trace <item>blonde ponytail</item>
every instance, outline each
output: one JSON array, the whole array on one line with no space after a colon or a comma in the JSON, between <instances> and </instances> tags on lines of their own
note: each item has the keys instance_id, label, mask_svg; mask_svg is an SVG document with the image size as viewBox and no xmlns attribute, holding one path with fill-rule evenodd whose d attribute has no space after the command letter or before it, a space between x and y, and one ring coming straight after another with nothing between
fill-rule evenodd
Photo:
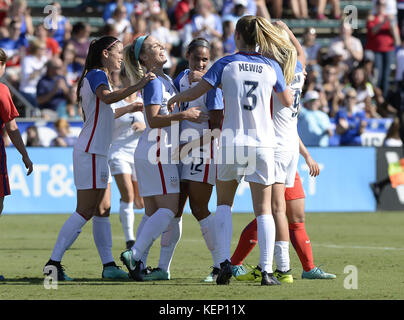
<instances>
[{"instance_id":1,"label":"blonde ponytail","mask_svg":"<svg viewBox=\"0 0 404 320\"><path fill-rule=\"evenodd\" d=\"M144 74L144 72L139 60L136 59L133 50L133 45L129 45L124 48L123 55L123 57L125 68L126 73L132 85L137 83L143 78Z\"/></svg>"},{"instance_id":2,"label":"blonde ponytail","mask_svg":"<svg viewBox=\"0 0 404 320\"><path fill-rule=\"evenodd\" d=\"M256 39L255 39L261 53L266 56L277 61L280 65L283 71L286 82L288 85L293 81L297 59L297 52L286 31L280 27L272 24L264 18L260 17L256 17L255 24L256 22L255 31Z\"/></svg>"}]
</instances>

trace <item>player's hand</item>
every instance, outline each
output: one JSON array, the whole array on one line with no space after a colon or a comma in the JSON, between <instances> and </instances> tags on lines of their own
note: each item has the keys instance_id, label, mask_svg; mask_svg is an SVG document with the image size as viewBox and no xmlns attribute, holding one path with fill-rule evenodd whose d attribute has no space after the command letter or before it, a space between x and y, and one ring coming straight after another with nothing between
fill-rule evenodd
<instances>
[{"instance_id":1,"label":"player's hand","mask_svg":"<svg viewBox=\"0 0 404 320\"><path fill-rule=\"evenodd\" d=\"M129 111L128 111L129 113L136 112L142 112L143 110L143 103L141 102L136 102L132 103L129 107Z\"/></svg>"},{"instance_id":2,"label":"player's hand","mask_svg":"<svg viewBox=\"0 0 404 320\"><path fill-rule=\"evenodd\" d=\"M33 164L29 157L27 156L23 156L22 160L23 160L25 166L28 170L27 172L27 176L31 174L33 170Z\"/></svg>"},{"instance_id":3,"label":"player's hand","mask_svg":"<svg viewBox=\"0 0 404 320\"><path fill-rule=\"evenodd\" d=\"M148 82L153 80L156 79L156 75L152 72L147 72L149 73L146 73L140 81L139 84L142 88L147 85Z\"/></svg>"},{"instance_id":4,"label":"player's hand","mask_svg":"<svg viewBox=\"0 0 404 320\"><path fill-rule=\"evenodd\" d=\"M315 177L319 175L320 174L320 170L319 166L315 160L309 155L306 160L306 163L309 168L309 175L313 177Z\"/></svg>"},{"instance_id":5,"label":"player's hand","mask_svg":"<svg viewBox=\"0 0 404 320\"><path fill-rule=\"evenodd\" d=\"M177 102L175 98L177 97L175 96L171 98L170 98L167 103L167 108L169 112L173 112L173 111L175 107L175 105Z\"/></svg>"},{"instance_id":6,"label":"player's hand","mask_svg":"<svg viewBox=\"0 0 404 320\"><path fill-rule=\"evenodd\" d=\"M209 115L200 111L200 107L193 107L183 111L185 115L186 119L192 122L201 123L209 120Z\"/></svg>"},{"instance_id":7,"label":"player's hand","mask_svg":"<svg viewBox=\"0 0 404 320\"><path fill-rule=\"evenodd\" d=\"M195 71L190 71L188 74L189 85L190 85L194 82L198 82L201 81L202 78L205 73L205 72L194 70Z\"/></svg>"},{"instance_id":8,"label":"player's hand","mask_svg":"<svg viewBox=\"0 0 404 320\"><path fill-rule=\"evenodd\" d=\"M136 132L141 132L145 130L146 129L146 125L144 123L137 121L139 122L134 122L132 125L132 129Z\"/></svg>"}]
</instances>

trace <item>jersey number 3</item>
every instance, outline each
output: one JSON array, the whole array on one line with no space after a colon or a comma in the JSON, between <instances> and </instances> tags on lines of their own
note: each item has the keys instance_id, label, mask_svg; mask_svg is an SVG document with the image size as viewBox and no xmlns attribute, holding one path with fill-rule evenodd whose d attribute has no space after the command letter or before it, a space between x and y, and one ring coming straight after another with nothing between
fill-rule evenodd
<instances>
[{"instance_id":1,"label":"jersey number 3","mask_svg":"<svg viewBox=\"0 0 404 320\"><path fill-rule=\"evenodd\" d=\"M246 95L247 100L249 98L253 99L252 100L252 104L244 104L243 107L245 110L249 110L249 111L253 110L256 106L257 102L257 97L254 93L254 92L258 86L258 82L256 81L244 81L244 87L247 89L245 90L249 89Z\"/></svg>"}]
</instances>

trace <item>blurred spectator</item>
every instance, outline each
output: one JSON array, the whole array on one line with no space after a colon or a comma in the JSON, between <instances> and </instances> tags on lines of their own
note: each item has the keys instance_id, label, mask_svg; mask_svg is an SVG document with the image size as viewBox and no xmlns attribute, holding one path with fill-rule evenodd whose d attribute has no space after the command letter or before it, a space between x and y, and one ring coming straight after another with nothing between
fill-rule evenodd
<instances>
[{"instance_id":1,"label":"blurred spectator","mask_svg":"<svg viewBox=\"0 0 404 320\"><path fill-rule=\"evenodd\" d=\"M377 86L377 81L378 71L374 66L375 55L373 51L367 50L365 50L364 55L364 57L362 61L362 65L364 69L367 78L374 88Z\"/></svg>"},{"instance_id":2,"label":"blurred spectator","mask_svg":"<svg viewBox=\"0 0 404 320\"><path fill-rule=\"evenodd\" d=\"M147 32L147 22L146 18L140 15L139 16L135 15L133 15L131 21L132 21L133 33L132 39L129 41L131 42L138 37L141 36L145 35Z\"/></svg>"},{"instance_id":3,"label":"blurred spectator","mask_svg":"<svg viewBox=\"0 0 404 320\"><path fill-rule=\"evenodd\" d=\"M269 9L270 14L271 18L277 19L281 19L282 18L283 8L283 0L267 0L267 4L268 2L270 4Z\"/></svg>"},{"instance_id":4,"label":"blurred spectator","mask_svg":"<svg viewBox=\"0 0 404 320\"><path fill-rule=\"evenodd\" d=\"M211 46L209 67L215 63L213 62L215 62L224 56L224 52L223 43L222 41L218 39L215 39L210 42Z\"/></svg>"},{"instance_id":5,"label":"blurred spectator","mask_svg":"<svg viewBox=\"0 0 404 320\"><path fill-rule=\"evenodd\" d=\"M316 43L316 29L312 27L307 27L309 28L306 28L303 34L303 40L302 47L305 53L306 59L306 64L309 65L316 65L317 63L317 56L319 51L321 47L320 44Z\"/></svg>"},{"instance_id":6,"label":"blurred spectator","mask_svg":"<svg viewBox=\"0 0 404 320\"><path fill-rule=\"evenodd\" d=\"M112 36L116 38L118 38L120 34L119 33L116 25L114 24L109 24L107 23L104 27L102 33L103 35L108 36ZM126 37L123 38L126 39ZM132 25L131 28L132 30ZM123 41L125 41L124 39ZM129 41L130 43L130 40Z\"/></svg>"},{"instance_id":7,"label":"blurred spectator","mask_svg":"<svg viewBox=\"0 0 404 320\"><path fill-rule=\"evenodd\" d=\"M10 0L0 0L0 38L6 37L7 35L7 30L6 26L5 21L7 17L8 11L12 1Z\"/></svg>"},{"instance_id":8,"label":"blurred spectator","mask_svg":"<svg viewBox=\"0 0 404 320\"><path fill-rule=\"evenodd\" d=\"M323 88L325 96L327 103L328 110L322 110L329 114L330 117L334 117L338 111L340 103L343 100L344 96L342 92L343 87L339 82L337 76L337 71L335 67L331 65L326 65L323 69Z\"/></svg>"},{"instance_id":9,"label":"blurred spectator","mask_svg":"<svg viewBox=\"0 0 404 320\"><path fill-rule=\"evenodd\" d=\"M37 94L37 85L39 80L44 73L44 67L48 59L46 52L46 44L38 39L35 39L30 42L28 50L28 55L23 58L21 62L21 78L19 88L19 90L28 101L36 108L37 106L36 96Z\"/></svg>"},{"instance_id":10,"label":"blurred spectator","mask_svg":"<svg viewBox=\"0 0 404 320\"><path fill-rule=\"evenodd\" d=\"M54 38L50 37L49 36L48 31L43 24L38 24L35 29L34 35L35 35L37 39L38 39L46 44L47 54L48 58L50 58L53 56L59 55L61 49L58 43Z\"/></svg>"},{"instance_id":11,"label":"blurred spectator","mask_svg":"<svg viewBox=\"0 0 404 320\"><path fill-rule=\"evenodd\" d=\"M52 17L57 21L51 23L57 24L56 25L56 29L51 28L54 26L48 26L46 27L50 27L49 30L52 38L56 40L61 48L63 48L66 43L71 37L72 27L69 21L66 17L62 15L62 10L61 6L58 2L54 2L51 4L56 10L55 15Z\"/></svg>"},{"instance_id":12,"label":"blurred spectator","mask_svg":"<svg viewBox=\"0 0 404 320\"><path fill-rule=\"evenodd\" d=\"M345 91L346 92L351 88L355 89L357 94L356 103L354 111L365 111L367 118L380 118L380 115L377 114L375 105L371 102L375 94L372 86L366 77L364 69L361 67L355 67L349 75L349 84L346 86Z\"/></svg>"},{"instance_id":13,"label":"blurred spectator","mask_svg":"<svg viewBox=\"0 0 404 320\"><path fill-rule=\"evenodd\" d=\"M192 37L195 38L200 37L204 38L210 42L215 38L221 39L223 34L221 18L218 15L214 13L213 8L212 2L209 0L197 0L195 6L196 14L197 15L193 16L191 24L192 28Z\"/></svg>"},{"instance_id":14,"label":"blurred spectator","mask_svg":"<svg viewBox=\"0 0 404 320\"><path fill-rule=\"evenodd\" d=\"M325 12L326 5L328 1L326 0L318 0L317 14L317 18L318 20L322 20L326 19ZM340 4L339 0L330 0L331 5L332 9L333 18L338 20L341 19L341 13Z\"/></svg>"},{"instance_id":15,"label":"blurred spectator","mask_svg":"<svg viewBox=\"0 0 404 320\"><path fill-rule=\"evenodd\" d=\"M236 25L238 20L243 16L248 14L247 6L248 2L248 0L233 0L233 7L230 13L224 14L222 16L222 21L232 21L234 26Z\"/></svg>"},{"instance_id":16,"label":"blurred spectator","mask_svg":"<svg viewBox=\"0 0 404 320\"><path fill-rule=\"evenodd\" d=\"M81 75L83 70L84 69L82 65L75 61L75 48L73 44L71 43L67 43L63 49L62 53L61 54L61 58L63 62L66 74L66 78L68 85L72 87L72 86L77 85L77 82Z\"/></svg>"},{"instance_id":17,"label":"blurred spectator","mask_svg":"<svg viewBox=\"0 0 404 320\"><path fill-rule=\"evenodd\" d=\"M376 14L368 16L367 25L367 36L366 49L371 50L375 53L375 66L378 70L378 76L377 87L382 88L383 96L386 97L389 87L389 78L394 60L395 56L394 53L395 45L399 45L400 40L397 37L398 30L396 18L393 16L386 14L386 0L377 0L376 5Z\"/></svg>"},{"instance_id":18,"label":"blurred spectator","mask_svg":"<svg viewBox=\"0 0 404 320\"><path fill-rule=\"evenodd\" d=\"M404 39L404 0L397 0L397 14L399 29L400 34L402 39Z\"/></svg>"},{"instance_id":19,"label":"blurred spectator","mask_svg":"<svg viewBox=\"0 0 404 320\"><path fill-rule=\"evenodd\" d=\"M401 47L397 50L396 55L396 72L395 79L397 83L401 81L404 77L404 41L401 45Z\"/></svg>"},{"instance_id":20,"label":"blurred spectator","mask_svg":"<svg viewBox=\"0 0 404 320\"><path fill-rule=\"evenodd\" d=\"M388 147L402 147L403 143L400 137L400 122L398 117L395 117L388 130L386 134L385 138L383 142L383 146Z\"/></svg>"},{"instance_id":21,"label":"blurred spectator","mask_svg":"<svg viewBox=\"0 0 404 320\"><path fill-rule=\"evenodd\" d=\"M350 67L357 66L359 62L363 60L363 48L361 42L358 38L352 36L352 28L350 24L343 21L342 20L340 28L340 35L332 40L330 45L330 49L336 51L335 48L342 52L342 61Z\"/></svg>"},{"instance_id":22,"label":"blurred spectator","mask_svg":"<svg viewBox=\"0 0 404 320\"><path fill-rule=\"evenodd\" d=\"M70 132L70 126L68 121L64 119L58 119L54 124L54 126L57 132L58 136L54 139L52 140L50 145L52 146L59 147L73 147L77 140L77 137L71 135Z\"/></svg>"},{"instance_id":23,"label":"blurred spectator","mask_svg":"<svg viewBox=\"0 0 404 320\"><path fill-rule=\"evenodd\" d=\"M89 38L91 30L90 26L86 23L82 22L77 22L73 27L70 41L74 45L76 52L76 56L75 61L84 66L87 55L90 42L90 38Z\"/></svg>"},{"instance_id":24,"label":"blurred spectator","mask_svg":"<svg viewBox=\"0 0 404 320\"><path fill-rule=\"evenodd\" d=\"M175 8L174 14L176 23L175 28L177 30L182 30L185 25L191 22L191 12L194 8L194 0L180 0L177 4Z\"/></svg>"},{"instance_id":25,"label":"blurred spectator","mask_svg":"<svg viewBox=\"0 0 404 320\"><path fill-rule=\"evenodd\" d=\"M6 65L6 76L14 83L18 82L20 78L20 67L21 57L25 55L25 51L29 44L27 39L24 34L20 33L21 26L21 22L18 20L12 20L8 27L8 37L0 40L0 48L2 48L6 54L8 58Z\"/></svg>"},{"instance_id":26,"label":"blurred spectator","mask_svg":"<svg viewBox=\"0 0 404 320\"><path fill-rule=\"evenodd\" d=\"M33 125L26 128L26 146L29 147L41 147L43 146L40 140L38 129L35 125Z\"/></svg>"},{"instance_id":27,"label":"blurred spectator","mask_svg":"<svg viewBox=\"0 0 404 320\"><path fill-rule=\"evenodd\" d=\"M331 127L331 123L329 118L327 114L319 110L320 106L320 94L316 91L307 91L304 97L304 106L301 110L299 115L298 128L299 135L303 143L307 146L318 146L325 147L329 145L329 138L333 133Z\"/></svg>"},{"instance_id":28,"label":"blurred spectator","mask_svg":"<svg viewBox=\"0 0 404 320\"><path fill-rule=\"evenodd\" d=\"M167 59L167 61L164 66L164 72L172 76L176 68L176 64L175 59L171 56L171 52L173 45L173 38L171 34L170 29L165 26L170 23L169 22L168 18L165 12L161 10L160 14L152 15L150 19L150 34L158 40L162 44L165 46L165 52Z\"/></svg>"},{"instance_id":29,"label":"blurred spectator","mask_svg":"<svg viewBox=\"0 0 404 320\"><path fill-rule=\"evenodd\" d=\"M135 3L134 7L134 11L136 15L141 15L145 17L146 18L150 17L152 15L159 14L161 10L159 1L155 0L139 0Z\"/></svg>"},{"instance_id":30,"label":"blurred spectator","mask_svg":"<svg viewBox=\"0 0 404 320\"><path fill-rule=\"evenodd\" d=\"M12 1L8 11L8 15L4 22L5 25L7 25L13 20L17 20L21 21L20 30L20 34L27 35L33 35L34 31L31 14L29 9L25 0L15 0Z\"/></svg>"},{"instance_id":31,"label":"blurred spectator","mask_svg":"<svg viewBox=\"0 0 404 320\"><path fill-rule=\"evenodd\" d=\"M223 22L223 44L224 54L233 54L236 50L235 42L234 37L234 31L235 27L234 23L230 20L228 20Z\"/></svg>"},{"instance_id":32,"label":"blurred spectator","mask_svg":"<svg viewBox=\"0 0 404 320\"><path fill-rule=\"evenodd\" d=\"M123 5L126 9L127 13L127 17L128 19L131 15L133 11L134 6L132 2L127 2L120 0L116 1L110 1L105 5L103 15L103 20L107 22L112 16L118 5Z\"/></svg>"},{"instance_id":33,"label":"blurred spectator","mask_svg":"<svg viewBox=\"0 0 404 320\"><path fill-rule=\"evenodd\" d=\"M328 65L332 66L336 68L336 73L338 81L343 82L346 75L349 70L348 66L344 63L343 59L344 53L344 49L338 46L333 46L335 47L328 47L327 52L327 60L323 61L323 65Z\"/></svg>"},{"instance_id":34,"label":"blurred spectator","mask_svg":"<svg viewBox=\"0 0 404 320\"><path fill-rule=\"evenodd\" d=\"M64 66L62 60L58 58L52 58L47 64L46 75L41 78L38 83L37 89L38 97L37 95L38 104L44 118L50 119L54 119L68 116L72 117L77 114L71 104L69 108L68 102L76 102L74 98L74 93L67 83L64 73Z\"/></svg>"},{"instance_id":35,"label":"blurred spectator","mask_svg":"<svg viewBox=\"0 0 404 320\"><path fill-rule=\"evenodd\" d=\"M251 15L257 15L257 4L255 0L244 0L240 2L241 1L235 0L223 0L223 4L221 10L216 8L216 11L220 13L223 16L230 14L233 12L236 6L242 4L245 8L246 6L246 14Z\"/></svg>"},{"instance_id":36,"label":"blurred spectator","mask_svg":"<svg viewBox=\"0 0 404 320\"><path fill-rule=\"evenodd\" d=\"M337 112L335 117L336 129L336 133L340 135L340 145L349 146L358 146L362 145L361 134L365 131L367 124L365 111L355 111L356 101L357 94L355 89L349 89L345 97L344 108L342 108Z\"/></svg>"},{"instance_id":37,"label":"blurred spectator","mask_svg":"<svg viewBox=\"0 0 404 320\"><path fill-rule=\"evenodd\" d=\"M302 19L309 19L308 12L307 0L290 0L290 3L293 14L295 18Z\"/></svg>"},{"instance_id":38,"label":"blurred spectator","mask_svg":"<svg viewBox=\"0 0 404 320\"><path fill-rule=\"evenodd\" d=\"M118 34L118 39L122 41L123 40L126 33L132 33L132 29L130 21L128 17L127 8L123 5L117 5L115 10L113 13L112 17L107 20L107 24L114 25Z\"/></svg>"}]
</instances>

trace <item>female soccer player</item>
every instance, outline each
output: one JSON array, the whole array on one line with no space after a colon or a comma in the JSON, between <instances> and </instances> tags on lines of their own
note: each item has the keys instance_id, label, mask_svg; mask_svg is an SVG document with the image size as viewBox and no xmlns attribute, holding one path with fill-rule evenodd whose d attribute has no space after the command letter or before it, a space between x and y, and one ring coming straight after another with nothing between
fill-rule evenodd
<instances>
[{"instance_id":1,"label":"female soccer player","mask_svg":"<svg viewBox=\"0 0 404 320\"><path fill-rule=\"evenodd\" d=\"M144 116L142 111L132 113L128 113L114 121L114 129L108 161L112 176L114 176L117 185L121 196L119 214L126 241L126 248L129 249L134 245L134 222L135 218L133 210L134 205L138 209L142 209L144 206L143 200L139 193L134 161L134 153L140 137L145 128ZM114 104L114 108L124 107L135 103L143 108L143 101L139 93L133 94L125 99ZM126 69L122 65L120 73L120 79L123 86L125 87L130 85L130 79L126 73Z\"/></svg>"},{"instance_id":2,"label":"female soccer player","mask_svg":"<svg viewBox=\"0 0 404 320\"><path fill-rule=\"evenodd\" d=\"M146 264L142 256L147 253L154 241L168 228L179 229L169 224L177 224L181 221L173 218L178 211L180 188L180 178L177 163L171 162L171 144L178 145L178 137L171 136L171 129L177 127L179 121L187 120L195 122L205 122L209 117L196 108L192 108L179 112L170 112L167 107L167 102L177 91L172 81L163 71L163 67L167 59L164 47L153 36L147 35L136 38L132 45L127 46L124 51L125 66L132 80L138 80L143 74L143 67L156 73L157 78L149 83L143 90L144 111L146 120L146 129L140 138L135 153L136 173L139 184L139 193L143 197L145 206L145 213L138 227L135 244L131 249L121 253L121 259L129 271L131 278L136 281L143 281L142 267ZM168 249L166 254L171 255L171 243L163 243ZM168 270L164 277L169 278Z\"/></svg>"},{"instance_id":3,"label":"female soccer player","mask_svg":"<svg viewBox=\"0 0 404 320\"><path fill-rule=\"evenodd\" d=\"M61 264L61 260L65 252L77 238L86 222L99 210L99 205L107 189L108 181L110 176L107 158L112 138L114 119L126 112L135 112L136 108L131 109L127 108L115 112L115 117L111 104L118 102L143 88L146 83L156 76L151 73L145 75L138 84L114 91L110 87L109 77L112 72L120 70L123 46L121 42L115 37L106 36L92 41L89 49L83 73L78 83L77 98L83 109L84 121L83 128L74 147L73 156L73 163L74 179L77 190L77 204L76 211L67 220L62 227L59 234L50 259L45 266L44 273L49 274L52 266L56 267L58 280L72 280L65 273ZM112 269L111 277L124 277L124 272L116 267L111 251L112 247L111 229L108 215L106 216L98 216L93 219L94 238L104 267L103 276Z\"/></svg>"},{"instance_id":4,"label":"female soccer player","mask_svg":"<svg viewBox=\"0 0 404 320\"><path fill-rule=\"evenodd\" d=\"M212 255L214 268L210 278L216 274L220 267L215 248L215 233L214 216L209 212L208 205L216 178L216 166L214 158L216 151L216 141L211 140L209 144L205 145L193 155L189 163L181 163L180 170L181 181L180 190L179 211L175 218L180 220L172 226L177 229L166 230L161 237L161 254L158 268L153 269L151 273L145 276L143 280L162 280L167 279L166 274L176 246L181 237L181 218L188 196L192 213L198 222L205 242ZM180 141L181 146L193 139L197 139L197 135L201 138L206 130L220 128L223 112L223 97L220 89L211 89L208 93L193 101L181 105L181 110L186 110L193 107L200 107L202 112L209 114L209 121L198 123L183 120L180 125L180 133L185 135ZM180 73L174 81L175 86L179 92L183 91L196 85L207 70L210 59L210 44L205 38L196 38L188 46L186 52L186 58L189 64L189 68ZM171 249L172 255L167 255L164 251ZM167 248L163 243L171 243Z\"/></svg>"},{"instance_id":5,"label":"female soccer player","mask_svg":"<svg viewBox=\"0 0 404 320\"><path fill-rule=\"evenodd\" d=\"M225 108L219 156L224 163L218 163L216 187L217 191L216 232L221 264L219 273L216 280L216 284L228 284L232 274L230 259L230 252L232 233L231 208L238 185L243 175L250 184L253 204L258 226L258 241L260 245L260 262L262 266L262 278L261 285L273 285L281 283L273 276L272 269L273 252L275 237L275 227L271 209L271 193L274 180L274 157L275 137L271 116L270 101L273 88L283 105L290 106L293 102L290 90L287 86L293 79L296 62L296 50L288 38L279 35L279 30L263 18L254 16L245 16L237 22L235 33L236 48L241 52L220 59L211 67L196 86L170 99L169 104L191 101L213 88L222 87L226 107ZM260 52L256 52L257 45Z\"/></svg>"},{"instance_id":6,"label":"female soccer player","mask_svg":"<svg viewBox=\"0 0 404 320\"><path fill-rule=\"evenodd\" d=\"M5 128L10 139L13 144L22 156L22 160L25 166L28 170L27 175L31 174L33 170L33 164L29 157L16 122L15 118L19 116L18 112L16 109L12 100L10 92L7 86L0 82L0 128L1 132L5 126ZM3 139L0 137L0 217L3 209L4 196L11 195L7 171L6 154ZM8 58L4 50L0 48L0 79L5 72L6 64ZM4 280L4 277L0 275L0 280Z\"/></svg>"}]
</instances>

